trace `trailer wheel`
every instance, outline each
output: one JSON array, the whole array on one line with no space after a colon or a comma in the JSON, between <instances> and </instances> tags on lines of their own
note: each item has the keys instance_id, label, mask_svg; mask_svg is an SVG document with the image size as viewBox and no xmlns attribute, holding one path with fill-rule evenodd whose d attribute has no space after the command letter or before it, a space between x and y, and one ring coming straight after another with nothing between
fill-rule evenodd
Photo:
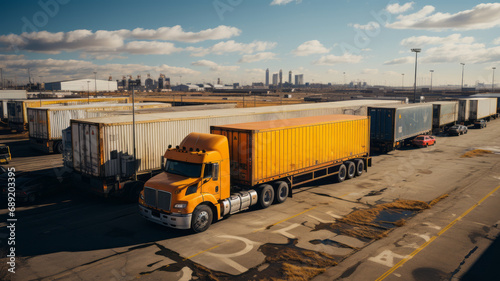
<instances>
[{"instance_id":1,"label":"trailer wheel","mask_svg":"<svg viewBox=\"0 0 500 281\"><path fill-rule=\"evenodd\" d=\"M274 199L274 191L271 185L267 184L265 184L260 187L258 202L259 200L259 205L260 205L262 209L264 209L270 206L272 203Z\"/></svg>"},{"instance_id":2,"label":"trailer wheel","mask_svg":"<svg viewBox=\"0 0 500 281\"><path fill-rule=\"evenodd\" d=\"M54 152L58 154L62 154L63 150L63 145L61 141L59 141L55 143L54 146Z\"/></svg>"},{"instance_id":3,"label":"trailer wheel","mask_svg":"<svg viewBox=\"0 0 500 281\"><path fill-rule=\"evenodd\" d=\"M356 176L361 176L363 174L364 170L364 161L360 159L358 160L356 160Z\"/></svg>"},{"instance_id":4,"label":"trailer wheel","mask_svg":"<svg viewBox=\"0 0 500 281\"><path fill-rule=\"evenodd\" d=\"M274 193L275 195L274 202L279 204L285 202L287 199L289 191L289 188L287 183L283 181L279 181L274 184Z\"/></svg>"},{"instance_id":5,"label":"trailer wheel","mask_svg":"<svg viewBox=\"0 0 500 281\"><path fill-rule=\"evenodd\" d=\"M199 233L204 231L208 229L211 224L213 218L213 214L211 209L209 206L205 205L200 205L195 208L195 209L193 213L191 224L191 228L194 232Z\"/></svg>"},{"instance_id":6,"label":"trailer wheel","mask_svg":"<svg viewBox=\"0 0 500 281\"><path fill-rule=\"evenodd\" d=\"M339 170L337 176L337 180L339 183L342 182L346 179L347 174L347 170L345 165L343 164L341 164L339 168Z\"/></svg>"},{"instance_id":7,"label":"trailer wheel","mask_svg":"<svg viewBox=\"0 0 500 281\"><path fill-rule=\"evenodd\" d=\"M347 179L351 179L355 176L356 170L356 165L351 161L347 161L343 163L345 164L347 169L347 173L346 177Z\"/></svg>"}]
</instances>

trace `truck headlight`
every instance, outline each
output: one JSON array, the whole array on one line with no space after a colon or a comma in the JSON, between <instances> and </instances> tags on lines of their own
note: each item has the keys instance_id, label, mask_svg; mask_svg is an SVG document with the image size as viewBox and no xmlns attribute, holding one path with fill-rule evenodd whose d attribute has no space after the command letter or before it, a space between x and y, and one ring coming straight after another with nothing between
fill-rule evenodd
<instances>
[{"instance_id":1,"label":"truck headlight","mask_svg":"<svg viewBox=\"0 0 500 281\"><path fill-rule=\"evenodd\" d=\"M144 195L141 191L140 196L141 201L142 200L145 200Z\"/></svg>"},{"instance_id":2,"label":"truck headlight","mask_svg":"<svg viewBox=\"0 0 500 281\"><path fill-rule=\"evenodd\" d=\"M188 206L187 205L186 203L178 203L180 204L175 204L174 207L176 209L184 209Z\"/></svg>"},{"instance_id":3,"label":"truck headlight","mask_svg":"<svg viewBox=\"0 0 500 281\"><path fill-rule=\"evenodd\" d=\"M190 186L187 189L185 194L186 196L191 194L196 193L198 186L198 184L194 184Z\"/></svg>"}]
</instances>

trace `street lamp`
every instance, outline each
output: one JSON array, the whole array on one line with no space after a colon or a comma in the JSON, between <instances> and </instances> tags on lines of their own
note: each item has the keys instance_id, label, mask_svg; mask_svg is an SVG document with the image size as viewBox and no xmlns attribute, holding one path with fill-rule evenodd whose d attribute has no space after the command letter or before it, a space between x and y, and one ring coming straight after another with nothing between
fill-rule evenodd
<instances>
[{"instance_id":1,"label":"street lamp","mask_svg":"<svg viewBox=\"0 0 500 281\"><path fill-rule=\"evenodd\" d=\"M494 92L494 74L496 67L492 67L493 74L492 79L492 92Z\"/></svg>"},{"instance_id":2,"label":"street lamp","mask_svg":"<svg viewBox=\"0 0 500 281\"><path fill-rule=\"evenodd\" d=\"M415 71L414 88L414 103L416 103L416 89L417 73L417 56L420 51L421 53L421 48L415 48L410 50L412 51L410 52L415 52Z\"/></svg>"},{"instance_id":3,"label":"street lamp","mask_svg":"<svg viewBox=\"0 0 500 281\"><path fill-rule=\"evenodd\" d=\"M406 74L402 73L401 76L402 74L402 92L404 89L404 75Z\"/></svg>"},{"instance_id":4,"label":"street lamp","mask_svg":"<svg viewBox=\"0 0 500 281\"><path fill-rule=\"evenodd\" d=\"M88 104L90 104L89 88L90 81L91 80L87 80L88 88Z\"/></svg>"},{"instance_id":5,"label":"street lamp","mask_svg":"<svg viewBox=\"0 0 500 281\"><path fill-rule=\"evenodd\" d=\"M463 88L464 82L463 83L464 79L464 69L465 63L460 63L462 66L462 79L461 86L461 90L463 93L463 90L464 86Z\"/></svg>"},{"instance_id":6,"label":"street lamp","mask_svg":"<svg viewBox=\"0 0 500 281\"><path fill-rule=\"evenodd\" d=\"M97 90L96 77L97 72L93 72L95 76L95 92L97 96Z\"/></svg>"},{"instance_id":7,"label":"street lamp","mask_svg":"<svg viewBox=\"0 0 500 281\"><path fill-rule=\"evenodd\" d=\"M432 88L433 74L434 70L430 70L431 77L430 84L430 91L432 94Z\"/></svg>"}]
</instances>

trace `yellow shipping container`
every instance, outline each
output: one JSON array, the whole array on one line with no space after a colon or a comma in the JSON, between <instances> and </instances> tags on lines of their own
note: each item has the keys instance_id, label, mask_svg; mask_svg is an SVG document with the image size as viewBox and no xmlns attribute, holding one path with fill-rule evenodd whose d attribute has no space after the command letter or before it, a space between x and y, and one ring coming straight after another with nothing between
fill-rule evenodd
<instances>
[{"instance_id":1,"label":"yellow shipping container","mask_svg":"<svg viewBox=\"0 0 500 281\"><path fill-rule=\"evenodd\" d=\"M365 116L343 115L328 115L322 116L309 117L218 126L211 126L211 133L223 135L228 137L231 163L231 177L233 182L252 186L277 179L300 174L341 163L348 160L369 156L370 135L369 118Z\"/></svg>"}]
</instances>

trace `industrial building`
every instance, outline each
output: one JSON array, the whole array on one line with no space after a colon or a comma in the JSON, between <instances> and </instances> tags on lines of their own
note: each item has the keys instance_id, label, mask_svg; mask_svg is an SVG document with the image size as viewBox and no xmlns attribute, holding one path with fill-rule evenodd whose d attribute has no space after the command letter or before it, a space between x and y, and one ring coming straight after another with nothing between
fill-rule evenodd
<instances>
[{"instance_id":1,"label":"industrial building","mask_svg":"<svg viewBox=\"0 0 500 281\"><path fill-rule=\"evenodd\" d=\"M110 92L117 91L117 85L116 81L101 80L95 79L79 79L75 80L60 81L45 83L45 90L54 91L67 91L90 92Z\"/></svg>"}]
</instances>

